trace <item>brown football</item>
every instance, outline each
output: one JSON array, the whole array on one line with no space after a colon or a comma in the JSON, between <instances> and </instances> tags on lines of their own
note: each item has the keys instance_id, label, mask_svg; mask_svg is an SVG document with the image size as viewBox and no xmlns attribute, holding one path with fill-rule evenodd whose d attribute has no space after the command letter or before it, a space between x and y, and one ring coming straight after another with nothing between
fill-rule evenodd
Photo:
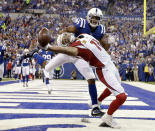
<instances>
[{"instance_id":1,"label":"brown football","mask_svg":"<svg viewBox=\"0 0 155 131\"><path fill-rule=\"evenodd\" d=\"M46 28L44 28L40 30L38 37L38 41L40 45L40 46L44 47L49 43L51 42L51 36L50 31Z\"/></svg>"}]
</instances>

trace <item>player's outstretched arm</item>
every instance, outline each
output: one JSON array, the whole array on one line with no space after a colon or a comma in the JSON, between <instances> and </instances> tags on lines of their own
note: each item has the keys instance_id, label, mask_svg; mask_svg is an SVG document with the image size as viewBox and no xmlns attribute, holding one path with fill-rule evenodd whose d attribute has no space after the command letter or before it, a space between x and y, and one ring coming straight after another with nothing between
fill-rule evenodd
<instances>
[{"instance_id":1,"label":"player's outstretched arm","mask_svg":"<svg viewBox=\"0 0 155 131\"><path fill-rule=\"evenodd\" d=\"M56 53L62 53L72 56L77 56L78 54L78 49L74 47L66 47L54 46L48 45L48 50L51 51L55 52Z\"/></svg>"},{"instance_id":2,"label":"player's outstretched arm","mask_svg":"<svg viewBox=\"0 0 155 131\"><path fill-rule=\"evenodd\" d=\"M74 33L78 32L78 31L74 25L70 25L72 26L69 26L58 32L60 33L60 34L65 32Z\"/></svg>"}]
</instances>

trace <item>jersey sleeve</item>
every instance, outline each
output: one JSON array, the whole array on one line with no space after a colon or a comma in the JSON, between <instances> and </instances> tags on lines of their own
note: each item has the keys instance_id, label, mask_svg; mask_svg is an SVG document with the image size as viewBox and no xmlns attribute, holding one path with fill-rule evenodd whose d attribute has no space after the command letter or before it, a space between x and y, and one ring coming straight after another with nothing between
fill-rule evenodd
<instances>
[{"instance_id":1,"label":"jersey sleeve","mask_svg":"<svg viewBox=\"0 0 155 131\"><path fill-rule=\"evenodd\" d=\"M106 32L105 26L104 25L100 25L101 27L101 33L100 31L101 35L104 35Z\"/></svg>"},{"instance_id":2,"label":"jersey sleeve","mask_svg":"<svg viewBox=\"0 0 155 131\"><path fill-rule=\"evenodd\" d=\"M85 28L86 20L82 18L77 18L77 19L73 21L73 23L77 30L79 30L81 28Z\"/></svg>"}]
</instances>

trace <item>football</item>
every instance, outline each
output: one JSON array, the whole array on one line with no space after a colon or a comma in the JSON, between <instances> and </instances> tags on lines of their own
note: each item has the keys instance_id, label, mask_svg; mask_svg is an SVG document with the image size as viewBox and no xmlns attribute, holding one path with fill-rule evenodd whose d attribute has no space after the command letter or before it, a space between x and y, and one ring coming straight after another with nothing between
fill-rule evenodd
<instances>
[{"instance_id":1,"label":"football","mask_svg":"<svg viewBox=\"0 0 155 131\"><path fill-rule=\"evenodd\" d=\"M44 28L40 30L38 37L38 42L40 46L44 47L49 43L51 42L51 36L50 31L46 28Z\"/></svg>"}]
</instances>

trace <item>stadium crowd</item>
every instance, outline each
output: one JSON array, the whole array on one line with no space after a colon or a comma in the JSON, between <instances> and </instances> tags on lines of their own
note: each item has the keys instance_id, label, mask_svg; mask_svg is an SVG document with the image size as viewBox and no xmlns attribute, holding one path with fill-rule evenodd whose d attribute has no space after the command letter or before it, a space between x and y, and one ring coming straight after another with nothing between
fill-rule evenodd
<instances>
[{"instance_id":1,"label":"stadium crowd","mask_svg":"<svg viewBox=\"0 0 155 131\"><path fill-rule=\"evenodd\" d=\"M12 12L16 13L21 12L25 9L46 9L46 13L51 14L58 14L60 17L49 17L40 15L36 15L28 16L25 13L24 17L19 15L16 19L12 19L8 14L6 17L0 17L0 39L3 44L7 45L7 51L8 53L5 62L6 67L9 60L13 61L15 58L17 53L21 54L25 48L29 48L31 50L36 46L37 40L36 34L38 34L39 30L44 26L51 29L53 38L53 43L56 38L56 36L61 28L72 24L73 17L85 17L89 8L96 7L101 9L110 15L115 16L119 15L120 16L124 15L133 16L142 16L143 8L143 2L140 0L137 3L137 0L128 0L124 2L120 0L97 0L99 1L91 0L86 1L74 0L37 0L26 1L20 0L2 0L0 4L0 11L7 13ZM112 58L119 69L123 81L124 80L149 81L155 80L155 48L154 44L155 40L155 36L154 34L144 39L142 36L143 34L143 25L141 21L119 20L120 19L115 20L110 18L107 19L109 20L103 21L105 27L115 26L118 29L113 32L107 29L107 33L111 33L115 39L115 43L110 48ZM150 16L153 16L155 12L152 1L148 0L149 7L148 10ZM155 24L154 20L152 25ZM149 78L147 77L149 73Z\"/></svg>"},{"instance_id":2,"label":"stadium crowd","mask_svg":"<svg viewBox=\"0 0 155 131\"><path fill-rule=\"evenodd\" d=\"M124 1L120 0L97 0L99 1L91 0L82 0L84 1L78 0L2 0L0 3L0 11L2 11L6 13L11 12L23 12L24 9L45 9L46 11L46 13L59 14L74 14L79 15L79 14L84 16L90 8L95 7L99 8L105 11L107 11L108 14L113 15L131 15L142 16L143 14L143 1L141 0L128 0ZM152 0L148 0L147 3L148 6L147 11L149 16L153 16L155 15L154 6L155 6Z\"/></svg>"}]
</instances>

